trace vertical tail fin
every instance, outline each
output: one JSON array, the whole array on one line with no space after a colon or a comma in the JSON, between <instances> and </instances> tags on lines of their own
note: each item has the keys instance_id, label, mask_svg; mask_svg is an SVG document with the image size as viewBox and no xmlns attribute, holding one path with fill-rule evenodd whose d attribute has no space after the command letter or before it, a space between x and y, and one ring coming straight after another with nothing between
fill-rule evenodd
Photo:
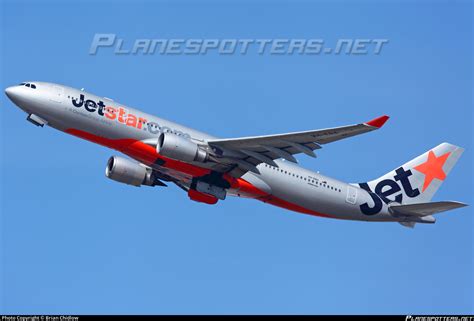
<instances>
[{"instance_id":1,"label":"vertical tail fin","mask_svg":"<svg viewBox=\"0 0 474 321\"><path fill-rule=\"evenodd\" d=\"M380 178L367 183L371 190L380 196L387 203L394 202L404 204L425 203L430 201L460 157L464 150L463 148L447 143L441 144L390 172Z\"/></svg>"}]
</instances>

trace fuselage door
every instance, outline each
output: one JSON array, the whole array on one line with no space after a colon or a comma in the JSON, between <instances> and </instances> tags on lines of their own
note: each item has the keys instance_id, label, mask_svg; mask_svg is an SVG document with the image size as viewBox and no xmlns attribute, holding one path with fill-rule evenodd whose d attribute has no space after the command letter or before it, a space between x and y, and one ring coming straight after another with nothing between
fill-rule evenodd
<instances>
[{"instance_id":1,"label":"fuselage door","mask_svg":"<svg viewBox=\"0 0 474 321\"><path fill-rule=\"evenodd\" d=\"M50 96L50 100L55 102L58 103L62 103L62 101L64 97L64 87L53 85L50 90L51 94Z\"/></svg>"},{"instance_id":2,"label":"fuselage door","mask_svg":"<svg viewBox=\"0 0 474 321\"><path fill-rule=\"evenodd\" d=\"M357 200L357 192L358 194L357 188L356 188L352 186L348 186L347 191L346 202L350 203L351 204L356 204Z\"/></svg>"}]
</instances>

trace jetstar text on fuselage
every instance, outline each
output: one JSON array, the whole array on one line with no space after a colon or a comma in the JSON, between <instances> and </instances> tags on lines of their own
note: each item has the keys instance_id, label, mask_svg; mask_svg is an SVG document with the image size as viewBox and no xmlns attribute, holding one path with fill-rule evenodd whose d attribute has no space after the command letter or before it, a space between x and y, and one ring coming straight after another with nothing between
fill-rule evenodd
<instances>
[{"instance_id":1,"label":"jetstar text on fuselage","mask_svg":"<svg viewBox=\"0 0 474 321\"><path fill-rule=\"evenodd\" d=\"M158 134L161 132L170 132L180 136L190 138L190 135L177 130L162 126L155 122L149 121L145 118L141 117L129 112L126 108L120 107L106 106L102 100L96 101L89 99L85 100L84 94L81 94L78 100L71 96L72 105L78 108L84 108L87 112L96 113L100 116L140 130L146 130L153 134Z\"/></svg>"}]
</instances>

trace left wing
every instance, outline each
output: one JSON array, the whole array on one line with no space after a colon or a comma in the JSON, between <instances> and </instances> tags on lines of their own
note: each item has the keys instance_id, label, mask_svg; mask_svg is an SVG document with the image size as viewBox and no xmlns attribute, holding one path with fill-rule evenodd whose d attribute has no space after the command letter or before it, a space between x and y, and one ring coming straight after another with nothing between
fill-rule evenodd
<instances>
[{"instance_id":1,"label":"left wing","mask_svg":"<svg viewBox=\"0 0 474 321\"><path fill-rule=\"evenodd\" d=\"M259 173L256 166L261 163L266 163L272 166L279 167L273 160L283 158L289 161L297 162L293 155L299 153L303 153L312 157L316 157L314 150L321 148L321 145L368 132L381 128L389 117L385 115L365 123L340 127L325 129L282 134L239 138L207 140L207 142L221 162L229 165L234 164L233 176L239 176L248 171Z\"/></svg>"}]
</instances>

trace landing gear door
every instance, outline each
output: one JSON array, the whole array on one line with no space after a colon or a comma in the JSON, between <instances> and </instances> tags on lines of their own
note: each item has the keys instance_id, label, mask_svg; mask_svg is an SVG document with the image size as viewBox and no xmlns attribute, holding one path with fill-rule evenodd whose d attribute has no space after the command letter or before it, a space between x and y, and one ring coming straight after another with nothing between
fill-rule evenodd
<instances>
[{"instance_id":1,"label":"landing gear door","mask_svg":"<svg viewBox=\"0 0 474 321\"><path fill-rule=\"evenodd\" d=\"M51 91L50 100L57 103L62 103L62 102L64 98L64 88L60 86L54 85L51 87Z\"/></svg>"},{"instance_id":2,"label":"landing gear door","mask_svg":"<svg viewBox=\"0 0 474 321\"><path fill-rule=\"evenodd\" d=\"M356 204L357 200L357 192L358 194L357 188L356 188L352 186L348 186L346 200L346 202L352 204Z\"/></svg>"}]
</instances>

